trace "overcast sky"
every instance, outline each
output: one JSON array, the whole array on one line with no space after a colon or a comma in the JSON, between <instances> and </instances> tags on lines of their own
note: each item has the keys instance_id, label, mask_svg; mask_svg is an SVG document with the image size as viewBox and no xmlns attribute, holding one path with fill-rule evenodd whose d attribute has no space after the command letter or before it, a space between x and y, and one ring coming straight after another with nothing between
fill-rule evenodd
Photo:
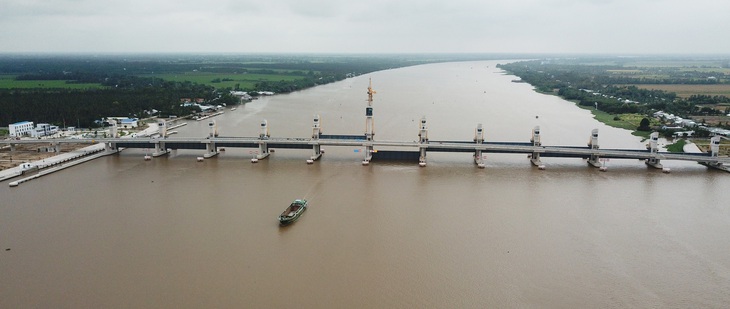
<instances>
[{"instance_id":1,"label":"overcast sky","mask_svg":"<svg viewBox=\"0 0 730 309\"><path fill-rule=\"evenodd\" d=\"M0 0L0 52L216 52L257 53L262 52L371 53L454 52L485 53L619 53L623 54L676 53L730 53L730 0L437 0L218 0Z\"/></svg>"}]
</instances>

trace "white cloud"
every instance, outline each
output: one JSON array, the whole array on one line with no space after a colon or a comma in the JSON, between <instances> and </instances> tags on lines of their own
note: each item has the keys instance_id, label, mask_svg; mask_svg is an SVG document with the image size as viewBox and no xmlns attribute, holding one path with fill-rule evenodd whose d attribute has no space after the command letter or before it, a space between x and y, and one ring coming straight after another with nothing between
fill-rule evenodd
<instances>
[{"instance_id":1,"label":"white cloud","mask_svg":"<svg viewBox=\"0 0 730 309\"><path fill-rule=\"evenodd\" d=\"M514 0L510 1L444 0L360 1L336 0L245 1L227 0L212 3L187 0L106 1L86 0L5 0L0 16L0 52L175 52L470 52L699 53L730 53L730 42L722 39L725 29L730 29L730 20L725 16L730 10L730 2L719 0L678 1L674 0Z\"/></svg>"}]
</instances>

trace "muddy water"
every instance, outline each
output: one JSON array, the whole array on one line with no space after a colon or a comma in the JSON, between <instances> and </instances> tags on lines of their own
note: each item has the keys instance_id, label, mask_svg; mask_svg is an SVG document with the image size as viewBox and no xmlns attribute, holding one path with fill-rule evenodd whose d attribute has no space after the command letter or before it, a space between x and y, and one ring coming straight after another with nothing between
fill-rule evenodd
<instances>
[{"instance_id":1,"label":"muddy water","mask_svg":"<svg viewBox=\"0 0 730 309\"><path fill-rule=\"evenodd\" d=\"M547 170L537 170L524 155L488 154L486 169L477 169L468 154L429 154L427 167L421 169L415 163L389 162L360 166L362 154L352 147L330 147L321 161L307 166L308 150L278 150L268 159L251 165L252 150L229 149L215 158L196 163L197 151L177 151L166 157L143 161L144 150L132 150L84 164L13 188L0 183L0 308L465 308L522 307L583 308L608 307L723 307L730 303L730 213L726 199L730 175L687 162L664 162L673 172L666 175L635 160L611 160L604 174L579 159L543 158ZM432 140L472 140L476 123L483 123L488 141L529 141L532 126L541 125L543 145L585 145L592 128L599 128L601 147L641 149L644 142L625 131L606 127L571 103L533 92L529 85L509 82L516 77L501 73L494 62L467 62L428 65L383 71L292 94L260 99L215 118L222 136L255 136L261 120L267 118L272 136L309 137L313 113L320 114L326 134L363 134L367 79L373 79L376 140L416 140L419 118L426 115ZM281 228L275 218L295 198L308 198L310 207L297 223ZM209 125L203 120L177 129L181 136L206 136Z\"/></svg>"}]
</instances>

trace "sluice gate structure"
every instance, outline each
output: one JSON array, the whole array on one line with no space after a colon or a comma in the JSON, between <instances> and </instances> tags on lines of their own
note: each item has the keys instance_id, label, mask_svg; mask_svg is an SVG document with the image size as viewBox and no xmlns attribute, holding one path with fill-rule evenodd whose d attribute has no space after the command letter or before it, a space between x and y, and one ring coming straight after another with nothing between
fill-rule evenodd
<instances>
[{"instance_id":1,"label":"sluice gate structure","mask_svg":"<svg viewBox=\"0 0 730 309\"><path fill-rule=\"evenodd\" d=\"M258 136L244 137L227 137L219 136L215 119L209 122L209 135L201 138L189 137L168 137L165 121L158 122L159 137L137 138L118 138L116 124L112 122L111 138L90 139L12 140L0 141L0 144L9 144L12 149L17 144L47 142L54 147L61 143L104 143L107 152L114 152L126 148L153 149L152 158L168 154L171 150L186 149L205 151L200 160L218 155L221 148L252 148L257 150L252 162L267 158L273 149L305 149L310 151L309 165L323 156L322 146L353 147L363 150L362 165L369 165L371 161L384 160L403 160L416 162L421 166L427 166L427 153L432 152L447 152L470 153L476 166L480 168L485 168L486 153L522 154L527 156L532 164L541 169L545 168L541 158L557 157L586 159L589 165L605 170L605 159L633 159L644 160L648 166L663 169L662 161L671 160L693 161L708 167L730 172L730 157L719 157L720 135L711 138L710 153L680 153L660 152L658 148L658 132L652 133L646 149L604 149L599 147L597 129L591 130L587 146L554 146L542 144L540 128L534 126L530 142L487 142L481 123L476 126L473 139L464 141L447 141L429 140L426 117L420 118L418 137L416 141L376 141L374 129L373 96L375 92L369 84L368 91L368 105L365 111L365 131L363 135L323 135L319 115L314 115L311 136L306 138L288 137L271 137L269 133L269 123L265 120L261 121Z\"/></svg>"},{"instance_id":2,"label":"sluice gate structure","mask_svg":"<svg viewBox=\"0 0 730 309\"><path fill-rule=\"evenodd\" d=\"M540 144L540 127L533 128L533 136L530 142L492 142L484 141L480 124L476 130L476 135L473 141L442 141L428 140L422 129L420 133L421 139L417 141L386 141L368 140L363 135L317 135L311 138L276 138L263 133L256 137L232 137L210 136L202 138L168 137L146 138L113 138L97 139L88 143L104 143L109 151L115 151L126 148L135 149L154 149L153 156L162 156L173 150L202 150L204 159L216 156L221 148L245 148L258 149L254 159L263 159L268 157L273 149L298 149L309 150L311 155L307 161L314 161L322 157L322 146L350 147L364 150L362 165L368 165L371 161L386 160L402 160L416 162L421 166L427 166L427 153L432 152L470 153L477 167L485 168L485 154L494 153L527 155L533 165L544 168L541 158L584 158L590 166L601 167L603 159L635 159L644 160L648 166L663 169L661 162L665 160L693 161L709 167L729 171L730 158L718 156L720 137L712 137L711 142L711 153L678 153L660 152L657 147L658 133L652 133L647 149L603 149L598 146L598 130L591 131L590 140L587 146L553 146ZM48 141L55 144L85 142L78 139L57 139ZM17 140L12 144L39 143L34 140ZM268 132L268 124L265 120L261 125L262 132ZM425 125L425 117L421 121Z\"/></svg>"}]
</instances>

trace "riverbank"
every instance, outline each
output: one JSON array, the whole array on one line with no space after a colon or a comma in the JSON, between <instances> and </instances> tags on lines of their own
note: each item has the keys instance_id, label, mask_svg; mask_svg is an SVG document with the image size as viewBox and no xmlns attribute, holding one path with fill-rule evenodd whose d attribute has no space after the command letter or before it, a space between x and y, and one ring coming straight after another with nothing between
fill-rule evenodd
<instances>
[{"instance_id":1,"label":"riverbank","mask_svg":"<svg viewBox=\"0 0 730 309\"><path fill-rule=\"evenodd\" d=\"M71 151L59 154L53 153L49 153L55 155L44 157L40 159L26 161L21 163L29 163L32 169L25 169L20 165L2 170L0 170L0 182L24 175L31 174L35 171L39 172L31 176L27 180L34 179L59 170L102 156L107 155L112 153L105 153L105 148L104 144L96 144L89 146L87 143L84 147Z\"/></svg>"},{"instance_id":2,"label":"riverbank","mask_svg":"<svg viewBox=\"0 0 730 309\"><path fill-rule=\"evenodd\" d=\"M63 158L59 158L59 161L47 163L42 167L38 173L9 183L9 187L15 187L25 182L42 177L49 174L86 162L96 159L100 157L109 155L118 152L116 151L105 151L103 143L92 146L86 148L89 148L75 157ZM100 145L103 147L93 147Z\"/></svg>"},{"instance_id":3,"label":"riverbank","mask_svg":"<svg viewBox=\"0 0 730 309\"><path fill-rule=\"evenodd\" d=\"M41 142L37 144L19 144L15 146L15 150L12 152L9 146L0 149L0 171L14 168L24 163L41 161L61 154L77 151L86 147L90 144L86 143L70 144L65 144L60 145L60 152L49 152L44 150L49 146L49 142Z\"/></svg>"},{"instance_id":4,"label":"riverbank","mask_svg":"<svg viewBox=\"0 0 730 309\"><path fill-rule=\"evenodd\" d=\"M590 111L596 120L611 127L625 129L631 131L632 135L641 137L648 140L651 131L638 131L637 129L640 121L633 121L635 117L630 117L630 119L625 119L627 115L638 115L636 114L611 114L600 110L595 107L584 106L580 105L578 101L574 100L569 100L552 91L551 92L541 91L536 88L533 90L542 94L556 96L564 100L574 103L579 108Z\"/></svg>"}]
</instances>

